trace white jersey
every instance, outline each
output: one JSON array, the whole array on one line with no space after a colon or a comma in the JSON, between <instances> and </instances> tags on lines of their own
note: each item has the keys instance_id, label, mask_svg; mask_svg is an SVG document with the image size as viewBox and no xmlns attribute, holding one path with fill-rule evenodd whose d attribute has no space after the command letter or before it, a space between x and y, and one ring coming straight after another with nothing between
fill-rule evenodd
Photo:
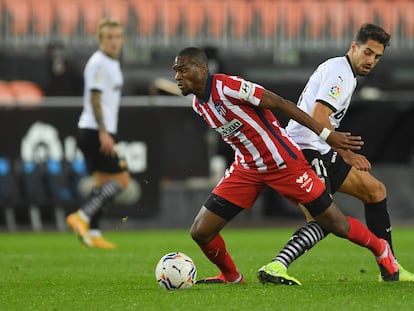
<instances>
[{"instance_id":1,"label":"white jersey","mask_svg":"<svg viewBox=\"0 0 414 311\"><path fill-rule=\"evenodd\" d=\"M84 84L83 109L78 124L78 128L99 129L93 110L91 102L91 90L97 90L101 92L101 104L104 123L107 131L113 134L117 134L118 114L121 97L121 91L123 82L123 78L119 61L115 59L111 58L100 51L96 51L90 58L87 63L84 72Z\"/></svg>"},{"instance_id":2,"label":"white jersey","mask_svg":"<svg viewBox=\"0 0 414 311\"><path fill-rule=\"evenodd\" d=\"M320 102L330 107L333 111L329 118L332 125L335 129L339 127L340 123L347 111L351 102L351 98L357 84L356 76L352 69L351 65L347 56L331 58L319 65L308 81L298 101L298 107L311 116L316 102ZM326 154L331 148L326 142L320 139L318 135L306 127L293 120L290 120L286 129L288 133L299 146L302 150L307 149L317 150L322 154Z\"/></svg>"}]
</instances>

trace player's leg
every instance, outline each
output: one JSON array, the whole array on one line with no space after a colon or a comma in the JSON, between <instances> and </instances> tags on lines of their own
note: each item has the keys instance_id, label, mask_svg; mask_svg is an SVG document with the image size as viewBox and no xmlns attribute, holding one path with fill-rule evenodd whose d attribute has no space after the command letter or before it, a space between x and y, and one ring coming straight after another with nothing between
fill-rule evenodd
<instances>
[{"instance_id":1,"label":"player's leg","mask_svg":"<svg viewBox=\"0 0 414 311\"><path fill-rule=\"evenodd\" d=\"M103 239L98 224L98 218L104 205L110 201L125 188L129 180L129 174L126 170L119 173L111 174L100 172L94 172L94 178L100 186L95 187L87 199L75 213L68 215L67 221L72 230L79 235L80 239L86 246L104 248L114 248L113 244Z\"/></svg>"},{"instance_id":2,"label":"player's leg","mask_svg":"<svg viewBox=\"0 0 414 311\"><path fill-rule=\"evenodd\" d=\"M260 268L258 274L259 280L264 283L269 282L287 285L300 285L299 281L288 274L287 270L291 263L307 252L320 241L329 233L320 226L314 219L305 207L301 203L299 205L306 218L306 224L294 232L288 241L283 247L275 258L268 264ZM332 168L335 173L333 176L342 176L341 182L344 178L351 167L342 167L338 168L337 158L337 154L332 151L325 155L321 155L318 151L312 150L303 150L303 154L312 167L315 172L318 176L325 184L327 190L331 193L332 185L328 173ZM265 271L263 274L261 271Z\"/></svg>"},{"instance_id":3,"label":"player's leg","mask_svg":"<svg viewBox=\"0 0 414 311\"><path fill-rule=\"evenodd\" d=\"M311 213L320 226L326 230L340 237L345 238L356 244L371 250L376 257L377 263L383 267L387 271L390 276L389 280L398 280L399 273L397 264L387 241L378 238L367 228L362 223L356 219L348 216L344 216L337 206L332 202L327 209L320 212L320 208L331 198L326 193L316 200L305 205ZM264 278L261 279L259 275L259 280L263 282ZM264 280L268 282L270 280Z\"/></svg>"},{"instance_id":4,"label":"player's leg","mask_svg":"<svg viewBox=\"0 0 414 311\"><path fill-rule=\"evenodd\" d=\"M338 191L351 195L359 199L364 203L365 209L365 218L367 226L375 235L388 241L389 245L395 254L392 243L392 228L387 205L387 196L386 189L383 183L378 180L368 172L358 170L352 168L344 181ZM410 281L414 282L414 275L399 265L400 270L399 281ZM381 279L387 281L389 276L380 265L381 275Z\"/></svg>"},{"instance_id":5,"label":"player's leg","mask_svg":"<svg viewBox=\"0 0 414 311\"><path fill-rule=\"evenodd\" d=\"M396 264L391 250L386 241L378 238L357 220L351 217L346 217L332 201L332 198L326 190L319 197L308 203L304 203L313 218L317 221L319 225L327 231L331 232L340 237L346 238L356 244L370 249L377 258L377 262L383 266L389 273L398 277L398 268ZM320 191L320 185L317 184L322 182L317 178L313 172L308 170L307 174L313 183L315 191ZM299 190L296 195L300 199L302 194ZM282 191L286 191L284 188Z\"/></svg>"},{"instance_id":6,"label":"player's leg","mask_svg":"<svg viewBox=\"0 0 414 311\"><path fill-rule=\"evenodd\" d=\"M294 232L290 239L275 258L274 261L279 261L287 269L292 262L308 251L317 243L323 239L329 232L325 231L314 219L303 205L299 203L299 206L304 214L306 218L307 223L303 226Z\"/></svg>"},{"instance_id":7,"label":"player's leg","mask_svg":"<svg viewBox=\"0 0 414 311\"><path fill-rule=\"evenodd\" d=\"M102 208L114 199L115 196L121 191L125 190L129 183L130 177L128 171L122 171L122 172L113 174L101 173L98 172L93 175L97 181L97 185L92 192L91 199L86 202L85 204L92 202L93 197L102 199L102 203L97 211L91 216L90 223L90 227L88 233L88 237L90 241L90 247L100 248L107 249L112 249L116 247L115 244L107 240L103 237L100 225L100 220L102 216ZM111 188L112 192L107 190L109 185L117 185ZM106 198L102 195L106 191Z\"/></svg>"},{"instance_id":8,"label":"player's leg","mask_svg":"<svg viewBox=\"0 0 414 311\"><path fill-rule=\"evenodd\" d=\"M222 179L215 188L195 219L191 229L191 234L206 256L220 269L221 273L217 276L201 280L196 283L244 283L243 277L238 270L226 248L223 238L219 233L221 229L239 213L244 209L251 207L263 189L264 185L262 179L264 174L260 173L250 172L232 165L226 171Z\"/></svg>"},{"instance_id":9,"label":"player's leg","mask_svg":"<svg viewBox=\"0 0 414 311\"><path fill-rule=\"evenodd\" d=\"M126 168L126 164L116 156L107 156L100 152L100 144L98 130L80 129L78 132L77 142L84 155L88 170L92 175L96 186L91 192L88 198L76 212L68 215L67 222L69 226L79 237L84 244L90 247L113 248L114 245L104 242L100 236L100 231L98 226L99 220L99 215L104 205L111 200L116 195L128 186L130 177ZM92 232L89 231L91 222L91 218L94 226Z\"/></svg>"},{"instance_id":10,"label":"player's leg","mask_svg":"<svg viewBox=\"0 0 414 311\"><path fill-rule=\"evenodd\" d=\"M380 265L393 277L392 280L398 280L398 266L396 262L391 249L387 241L376 236L358 220L349 216L345 216L336 205L332 202L328 208L320 212L320 210L331 197L326 193L313 202L304 204L315 219L324 229L331 232L339 237L345 238L358 245L370 249L375 256L379 265Z\"/></svg>"},{"instance_id":11,"label":"player's leg","mask_svg":"<svg viewBox=\"0 0 414 311\"><path fill-rule=\"evenodd\" d=\"M197 215L191 227L190 232L193 239L198 245L208 259L217 266L220 271L220 275L199 280L196 284L204 283L208 284L213 283L244 283L243 277L238 270L231 256L228 252L224 241L219 231L236 215L243 209L216 195L212 194Z\"/></svg>"},{"instance_id":12,"label":"player's leg","mask_svg":"<svg viewBox=\"0 0 414 311\"><path fill-rule=\"evenodd\" d=\"M378 180L368 172L355 169L356 168L351 168L351 169L347 176L337 191L348 194L361 200L365 206L365 217L368 228L379 237L387 240L392 248L391 227L390 219L387 207L387 198L386 189L383 183Z\"/></svg>"},{"instance_id":13,"label":"player's leg","mask_svg":"<svg viewBox=\"0 0 414 311\"><path fill-rule=\"evenodd\" d=\"M291 263L310 250L315 245L325 237L328 233L316 222L303 205L299 204L299 206L306 217L307 223L293 233L291 237L273 260L259 269L258 274L259 281L263 283L269 282L277 284L290 285L301 285L300 281L288 274L287 271Z\"/></svg>"}]
</instances>

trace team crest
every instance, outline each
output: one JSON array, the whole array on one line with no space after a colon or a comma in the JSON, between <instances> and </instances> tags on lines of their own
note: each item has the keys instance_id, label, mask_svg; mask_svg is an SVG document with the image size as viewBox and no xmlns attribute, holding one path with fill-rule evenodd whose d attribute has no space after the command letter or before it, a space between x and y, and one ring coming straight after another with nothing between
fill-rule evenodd
<instances>
[{"instance_id":1,"label":"team crest","mask_svg":"<svg viewBox=\"0 0 414 311\"><path fill-rule=\"evenodd\" d=\"M226 115L226 111L221 102L216 102L218 103L214 103L214 106L216 110L220 115L224 116Z\"/></svg>"},{"instance_id":2,"label":"team crest","mask_svg":"<svg viewBox=\"0 0 414 311\"><path fill-rule=\"evenodd\" d=\"M336 99L338 98L341 92L341 90L340 86L336 84L337 85L333 85L330 89L328 94L331 98Z\"/></svg>"}]
</instances>

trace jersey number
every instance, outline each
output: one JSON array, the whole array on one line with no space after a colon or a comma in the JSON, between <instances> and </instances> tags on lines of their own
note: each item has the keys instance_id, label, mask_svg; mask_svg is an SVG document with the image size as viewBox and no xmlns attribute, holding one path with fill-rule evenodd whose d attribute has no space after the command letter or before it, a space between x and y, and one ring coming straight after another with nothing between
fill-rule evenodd
<instances>
[{"instance_id":1,"label":"jersey number","mask_svg":"<svg viewBox=\"0 0 414 311\"><path fill-rule=\"evenodd\" d=\"M346 110L345 108L341 110L335 114L334 113L334 118L338 120L343 118L344 114L345 115Z\"/></svg>"},{"instance_id":2,"label":"jersey number","mask_svg":"<svg viewBox=\"0 0 414 311\"><path fill-rule=\"evenodd\" d=\"M327 171L324 165L323 160L322 160L318 158L314 158L311 162L311 164L313 168L317 175L321 178L326 178L327 176Z\"/></svg>"}]
</instances>

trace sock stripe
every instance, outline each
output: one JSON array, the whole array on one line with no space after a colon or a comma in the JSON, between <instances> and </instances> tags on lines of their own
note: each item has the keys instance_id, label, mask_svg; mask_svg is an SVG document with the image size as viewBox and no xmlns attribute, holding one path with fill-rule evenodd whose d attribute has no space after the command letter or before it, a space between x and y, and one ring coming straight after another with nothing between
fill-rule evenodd
<instances>
[{"instance_id":1,"label":"sock stripe","mask_svg":"<svg viewBox=\"0 0 414 311\"><path fill-rule=\"evenodd\" d=\"M314 246L314 245L325 237L325 234L322 228L315 222L311 222L303 227L297 230L285 246L280 252L274 260L280 262L287 267L295 260Z\"/></svg>"},{"instance_id":2,"label":"sock stripe","mask_svg":"<svg viewBox=\"0 0 414 311\"><path fill-rule=\"evenodd\" d=\"M117 181L114 180L106 183L96 190L92 192L91 198L83 205L81 209L88 217L92 217L104 204L106 202L120 192L122 189Z\"/></svg>"}]
</instances>

